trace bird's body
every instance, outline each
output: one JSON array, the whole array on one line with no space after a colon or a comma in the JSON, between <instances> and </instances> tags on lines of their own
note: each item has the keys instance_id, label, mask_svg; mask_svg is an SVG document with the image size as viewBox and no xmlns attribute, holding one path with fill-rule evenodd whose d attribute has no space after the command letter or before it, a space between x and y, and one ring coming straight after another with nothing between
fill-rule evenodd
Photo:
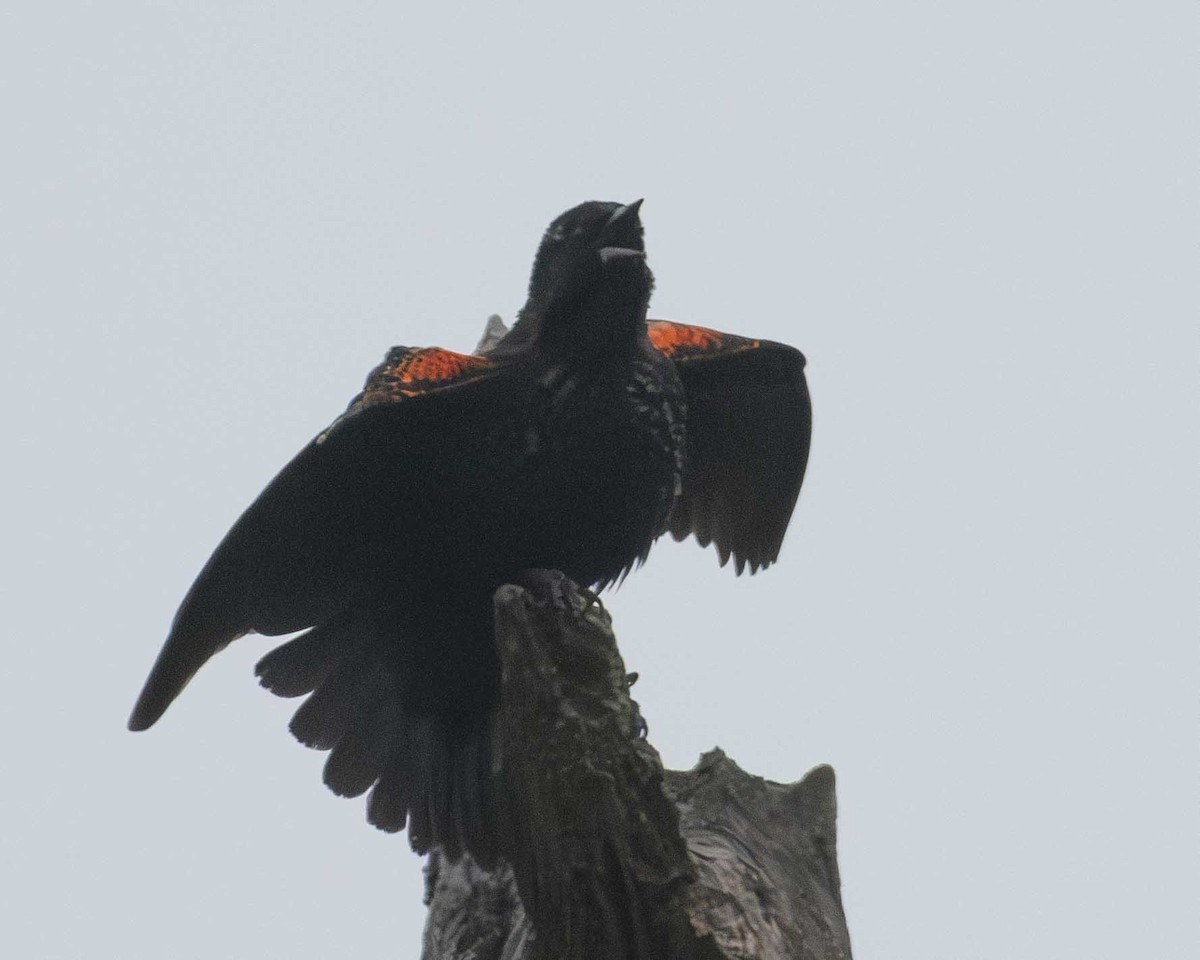
<instances>
[{"instance_id":1,"label":"bird's body","mask_svg":"<svg viewBox=\"0 0 1200 960\"><path fill-rule=\"evenodd\" d=\"M645 322L652 279L645 265L636 205L584 204L552 223L535 264L529 303L512 333L485 357L395 347L344 415L286 466L225 537L189 592L131 718L132 729L150 727L208 657L245 632L276 635L309 630L270 653L258 666L263 684L285 697L312 693L296 714L292 729L304 743L331 751L324 778L334 791L351 796L372 789L368 817L386 830L408 828L418 850L437 842L486 854L488 848L487 721L498 691L491 594L534 569L556 569L580 584L606 586L644 558L659 534L694 532L753 568L773 561L794 503L807 452L807 398L799 353L780 347L758 372L794 408L766 438L749 468L723 462L725 419L745 402L706 382L705 359L761 349L760 341L695 339L691 328ZM696 402L713 427L699 420L689 457L687 378L670 356L700 361ZM782 465L782 479L766 478L761 509L733 504L741 473L753 484Z\"/></svg>"}]
</instances>

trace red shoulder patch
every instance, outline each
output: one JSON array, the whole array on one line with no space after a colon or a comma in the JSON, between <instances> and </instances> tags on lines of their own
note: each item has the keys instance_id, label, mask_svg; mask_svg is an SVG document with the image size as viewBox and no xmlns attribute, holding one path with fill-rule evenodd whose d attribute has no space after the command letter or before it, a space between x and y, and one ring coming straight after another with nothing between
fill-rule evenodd
<instances>
[{"instance_id":1,"label":"red shoulder patch","mask_svg":"<svg viewBox=\"0 0 1200 960\"><path fill-rule=\"evenodd\" d=\"M438 347L426 348L392 347L383 362L368 374L363 390L350 402L346 411L314 440L317 445L323 444L349 419L368 408L401 403L413 398L431 395L481 380L499 368L497 362L485 356L461 354Z\"/></svg>"},{"instance_id":2,"label":"red shoulder patch","mask_svg":"<svg viewBox=\"0 0 1200 960\"><path fill-rule=\"evenodd\" d=\"M724 356L760 348L760 341L721 332L703 327L659 320L654 320L647 323L649 337L653 346L669 359L677 361L707 357Z\"/></svg>"},{"instance_id":3,"label":"red shoulder patch","mask_svg":"<svg viewBox=\"0 0 1200 960\"><path fill-rule=\"evenodd\" d=\"M354 407L359 409L384 403L391 403L471 382L481 378L495 369L496 363L484 356L462 354L441 348L400 348L392 349L383 363L371 373Z\"/></svg>"}]
</instances>

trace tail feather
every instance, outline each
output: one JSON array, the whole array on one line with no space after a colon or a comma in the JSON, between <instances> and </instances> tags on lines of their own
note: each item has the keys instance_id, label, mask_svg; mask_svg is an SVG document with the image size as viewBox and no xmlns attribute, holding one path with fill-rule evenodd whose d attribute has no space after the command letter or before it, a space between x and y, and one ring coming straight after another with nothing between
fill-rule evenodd
<instances>
[{"instance_id":1,"label":"tail feather","mask_svg":"<svg viewBox=\"0 0 1200 960\"><path fill-rule=\"evenodd\" d=\"M361 705L355 721L334 746L324 767L323 778L326 785L338 795L355 798L369 790L386 768L389 741L397 738L405 723L394 683L389 673L377 663L369 667L364 667L357 693Z\"/></svg>"},{"instance_id":2,"label":"tail feather","mask_svg":"<svg viewBox=\"0 0 1200 960\"><path fill-rule=\"evenodd\" d=\"M438 728L428 760L430 766L428 804L433 837L442 839L444 846L449 838L453 838L453 849L447 851L452 857L457 858L457 833L455 828L451 785L452 781L450 768L452 760L451 747L446 741L444 730Z\"/></svg>"},{"instance_id":3,"label":"tail feather","mask_svg":"<svg viewBox=\"0 0 1200 960\"><path fill-rule=\"evenodd\" d=\"M348 657L364 648L370 632L362 624L346 618L334 618L327 623L309 630L276 648L260 659L254 670L261 684L275 694L287 698L296 697L312 691L322 684L337 665Z\"/></svg>"},{"instance_id":4,"label":"tail feather","mask_svg":"<svg viewBox=\"0 0 1200 960\"><path fill-rule=\"evenodd\" d=\"M433 823L430 813L430 797L432 789L432 774L430 758L436 748L434 742L434 726L430 717L420 717L411 725L404 752L406 756L401 762L399 756L394 757L393 776L407 781L410 794L408 831L410 844L419 853L426 853L434 843ZM375 823L383 829L388 829L383 824Z\"/></svg>"},{"instance_id":5,"label":"tail feather","mask_svg":"<svg viewBox=\"0 0 1200 960\"><path fill-rule=\"evenodd\" d=\"M289 726L294 736L307 746L320 750L332 750L345 735L365 720L370 706L360 694L365 685L361 665L356 658L351 658L334 669L327 678L305 701L295 713Z\"/></svg>"},{"instance_id":6,"label":"tail feather","mask_svg":"<svg viewBox=\"0 0 1200 960\"><path fill-rule=\"evenodd\" d=\"M368 821L378 828L387 832L398 832L404 829L407 823L409 810L412 804L409 788L410 784L391 773L385 772L374 786L368 798L367 811Z\"/></svg>"},{"instance_id":7,"label":"tail feather","mask_svg":"<svg viewBox=\"0 0 1200 960\"><path fill-rule=\"evenodd\" d=\"M343 736L330 753L323 770L323 782L336 794L345 797L357 797L366 792L378 779L381 769L380 757L373 751L369 733L360 726L353 729Z\"/></svg>"},{"instance_id":8,"label":"tail feather","mask_svg":"<svg viewBox=\"0 0 1200 960\"><path fill-rule=\"evenodd\" d=\"M331 655L325 648L323 632L320 628L315 628L276 648L261 659L254 669L262 686L281 697L294 698L313 691L328 675L337 662L337 655Z\"/></svg>"},{"instance_id":9,"label":"tail feather","mask_svg":"<svg viewBox=\"0 0 1200 960\"><path fill-rule=\"evenodd\" d=\"M396 661L368 631L349 622L329 623L285 643L262 659L256 670L264 686L283 697L310 694L294 715L289 728L307 746L330 751L323 773L324 782L337 794L352 797L368 793L367 820L384 831L397 832L408 828L410 844L420 853L438 844L453 859L465 848L482 860L490 859L489 807L487 779L490 774L487 711L443 715L429 712L432 705L416 691L408 694Z\"/></svg>"},{"instance_id":10,"label":"tail feather","mask_svg":"<svg viewBox=\"0 0 1200 960\"><path fill-rule=\"evenodd\" d=\"M457 756L455 772L456 782L453 792L453 805L456 833L462 840L464 847L472 852L476 860L486 867L492 862L494 845L491 841L491 832L486 829L487 786L490 776L490 756L485 739L487 732L486 727L469 739Z\"/></svg>"}]
</instances>

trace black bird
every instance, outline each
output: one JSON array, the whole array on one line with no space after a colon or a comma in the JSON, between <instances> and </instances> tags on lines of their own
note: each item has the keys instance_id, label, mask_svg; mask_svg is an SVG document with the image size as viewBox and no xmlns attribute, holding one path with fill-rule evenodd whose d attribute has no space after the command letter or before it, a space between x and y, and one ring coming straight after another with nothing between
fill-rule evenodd
<instances>
[{"instance_id":1,"label":"black bird","mask_svg":"<svg viewBox=\"0 0 1200 960\"><path fill-rule=\"evenodd\" d=\"M422 852L435 842L488 856L488 718L497 698L498 674L491 615L494 589L548 568L599 590L642 561L661 533L715 544L721 560L754 571L775 561L800 488L807 458L811 418L802 354L790 347L645 317L654 280L646 264L638 203L588 202L552 221L535 258L528 299L512 331L485 355L464 355L437 348L393 348L345 413L286 465L228 532L186 595L128 723L134 731L151 727L206 660L241 635L303 633L267 654L256 668L263 685L282 696L308 695L290 727L306 745L330 751L323 778L336 793L355 797L369 790L368 820L387 831L408 827L411 845Z\"/></svg>"}]
</instances>

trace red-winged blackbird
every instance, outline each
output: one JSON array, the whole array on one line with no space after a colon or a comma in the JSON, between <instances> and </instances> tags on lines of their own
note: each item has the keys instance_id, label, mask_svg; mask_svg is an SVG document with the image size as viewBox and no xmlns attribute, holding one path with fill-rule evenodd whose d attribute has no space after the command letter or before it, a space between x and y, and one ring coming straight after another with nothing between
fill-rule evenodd
<instances>
[{"instance_id":1,"label":"red-winged blackbird","mask_svg":"<svg viewBox=\"0 0 1200 960\"><path fill-rule=\"evenodd\" d=\"M486 355L463 355L436 348L393 348L343 415L290 461L229 531L187 594L130 719L133 731L151 727L205 661L243 633L278 635L308 630L265 656L256 669L264 685L281 696L310 694L291 722L296 737L314 748L330 750L324 780L336 793L355 797L371 789L367 817L386 831L409 826L410 842L422 852L435 842L487 854L488 718L497 698L498 672L492 626L492 593L533 569L556 569L580 584L603 587L641 561L662 532L715 544L721 561L754 571L775 561L801 485L812 423L802 355L792 347L646 318L653 279L645 260L638 203L584 203L551 222L534 261L528 301L512 331Z\"/></svg>"}]
</instances>

